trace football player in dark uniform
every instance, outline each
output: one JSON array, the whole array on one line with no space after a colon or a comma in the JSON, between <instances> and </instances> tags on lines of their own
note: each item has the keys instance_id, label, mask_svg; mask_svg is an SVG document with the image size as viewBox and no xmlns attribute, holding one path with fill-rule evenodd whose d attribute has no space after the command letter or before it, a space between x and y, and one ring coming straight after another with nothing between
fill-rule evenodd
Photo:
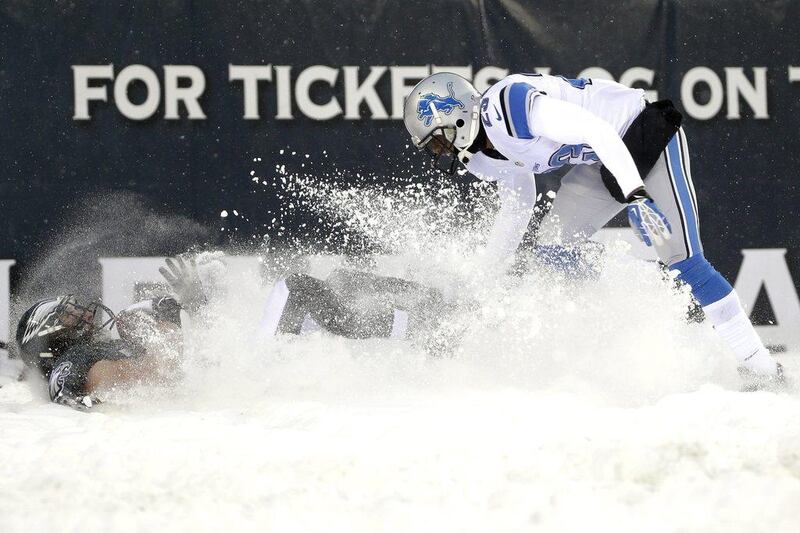
<instances>
[{"instance_id":1,"label":"football player in dark uniform","mask_svg":"<svg viewBox=\"0 0 800 533\"><path fill-rule=\"evenodd\" d=\"M137 303L116 315L109 309L98 302L82 304L75 295L65 295L38 302L25 312L19 321L16 338L19 355L28 367L39 372L48 382L49 396L52 401L79 409L89 409L96 401L98 391L156 376L162 373L162 358L152 357L154 350L159 348L159 339L166 340L174 347L181 337L172 334L180 327L180 306L174 298L162 297ZM103 311L109 318L98 327L98 319ZM115 325L120 338L112 338L109 334Z\"/></svg>"},{"instance_id":2,"label":"football player in dark uniform","mask_svg":"<svg viewBox=\"0 0 800 533\"><path fill-rule=\"evenodd\" d=\"M182 348L181 309L203 321L200 311L208 300L193 259L186 261L179 257L167 260L160 272L174 292L175 298L166 296L138 302L116 314L97 301L82 305L75 295L65 295L36 302L20 319L16 337L19 353L26 365L40 372L47 381L50 399L54 402L85 411L97 403L99 391L140 382L174 380L179 374L179 358L164 355L179 354ZM261 338L278 334L297 335L321 329L336 335L354 339L375 338L409 338L435 356L446 354L455 344L454 340L462 330L445 319L455 315L462 306L445 300L439 291L402 279L342 269L323 280L304 274L294 274L278 279L267 300L259 332ZM102 312L109 316L101 326L97 325ZM115 326L120 338L108 335Z\"/></svg>"},{"instance_id":3,"label":"football player in dark uniform","mask_svg":"<svg viewBox=\"0 0 800 533\"><path fill-rule=\"evenodd\" d=\"M318 330L324 330L335 335L354 339L377 338L407 338L433 355L444 355L454 346L454 338L462 329L455 319L460 309L471 306L464 303L447 301L440 291L414 282L394 277L387 277L350 269L337 269L325 280L300 273L282 276L276 281L264 305L258 336L262 338L279 334L298 335ZM205 301L204 291L193 260L185 261L179 257L166 260L166 265L159 270L172 288L180 304L190 310L197 310Z\"/></svg>"}]
</instances>

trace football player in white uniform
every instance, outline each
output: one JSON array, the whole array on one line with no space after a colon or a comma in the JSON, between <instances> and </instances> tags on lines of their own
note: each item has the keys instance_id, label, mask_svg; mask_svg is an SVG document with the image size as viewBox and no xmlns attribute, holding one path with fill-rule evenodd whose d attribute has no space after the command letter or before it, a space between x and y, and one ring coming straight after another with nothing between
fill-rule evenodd
<instances>
[{"instance_id":1,"label":"football player in white uniform","mask_svg":"<svg viewBox=\"0 0 800 533\"><path fill-rule=\"evenodd\" d=\"M517 74L506 77L481 94L465 79L451 73L436 73L417 84L406 101L404 121L415 145L433 155L435 167L452 174L460 163L480 179L497 182L501 206L486 246L486 255L500 266L516 252L531 218L536 197L534 174L548 172L567 164L575 166L564 176L550 212L540 226L540 243L569 246L586 240L626 206L631 225L646 245L654 247L660 259L688 285L710 321L737 358L740 372L758 387L784 384L783 370L760 340L732 287L704 257L698 227L697 201L691 178L686 138L680 126L682 116L669 101L646 102L643 91L605 80L575 79L539 74Z\"/></svg>"}]
</instances>

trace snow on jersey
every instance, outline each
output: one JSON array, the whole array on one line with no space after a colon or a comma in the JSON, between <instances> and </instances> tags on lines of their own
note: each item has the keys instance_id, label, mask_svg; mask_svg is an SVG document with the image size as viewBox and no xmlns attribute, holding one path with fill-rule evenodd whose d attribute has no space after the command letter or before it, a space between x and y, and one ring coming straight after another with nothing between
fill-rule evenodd
<instances>
[{"instance_id":1,"label":"snow on jersey","mask_svg":"<svg viewBox=\"0 0 800 533\"><path fill-rule=\"evenodd\" d=\"M513 166L536 173L544 173L561 167L566 164L593 164L600 161L589 145L568 145L531 134L532 122L537 119L530 111L534 100L538 95L545 95L577 105L606 121L622 136L644 107L644 90L632 89L612 81L599 79L567 79L560 76L537 74L514 74L503 79L488 89L481 98L481 121L494 148L510 160ZM488 179L486 161L476 162L476 167L481 166L479 178ZM510 171L509 164L500 165L498 161L494 162L499 170ZM468 163L468 170L473 170Z\"/></svg>"}]
</instances>

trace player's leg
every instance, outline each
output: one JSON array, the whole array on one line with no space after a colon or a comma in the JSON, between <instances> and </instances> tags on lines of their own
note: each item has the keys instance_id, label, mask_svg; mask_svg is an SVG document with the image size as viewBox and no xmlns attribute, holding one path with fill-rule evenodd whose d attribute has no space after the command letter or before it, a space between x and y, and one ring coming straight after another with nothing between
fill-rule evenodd
<instances>
[{"instance_id":1,"label":"player's leg","mask_svg":"<svg viewBox=\"0 0 800 533\"><path fill-rule=\"evenodd\" d=\"M699 223L696 196L692 182L687 143L682 128L671 140L656 164L644 180L646 188L672 225L672 238L655 247L659 256L670 268L679 271L678 278L690 286L693 294L720 336L733 351L741 368L763 375L777 375L779 367L759 338L731 285L704 257L699 231Z\"/></svg>"},{"instance_id":2,"label":"player's leg","mask_svg":"<svg viewBox=\"0 0 800 533\"><path fill-rule=\"evenodd\" d=\"M357 312L345 305L325 281L303 274L294 274L277 282L268 298L261 327L262 333L268 336L277 333L300 334L309 320L328 331L334 334L350 338L389 337L398 336L399 327L397 313L393 309L386 312Z\"/></svg>"},{"instance_id":3,"label":"player's leg","mask_svg":"<svg viewBox=\"0 0 800 533\"><path fill-rule=\"evenodd\" d=\"M685 149L685 137L680 129L662 153L650 172L644 178L645 187L672 226L672 234L670 239L655 246L660 259L670 266L696 255L701 256L703 252L699 231L699 222L695 191L691 178L688 155Z\"/></svg>"},{"instance_id":4,"label":"player's leg","mask_svg":"<svg viewBox=\"0 0 800 533\"><path fill-rule=\"evenodd\" d=\"M568 246L584 242L601 228L624 207L613 198L602 182L599 170L595 165L577 165L563 177L552 207L540 224L537 242L544 246L557 245Z\"/></svg>"},{"instance_id":5,"label":"player's leg","mask_svg":"<svg viewBox=\"0 0 800 533\"><path fill-rule=\"evenodd\" d=\"M442 295L438 290L407 280L395 277L382 276L367 272L343 268L334 270L326 280L327 285L352 307L361 310L362 306L366 310L381 307L400 310L416 314L421 310L436 309L442 307Z\"/></svg>"},{"instance_id":6,"label":"player's leg","mask_svg":"<svg viewBox=\"0 0 800 533\"><path fill-rule=\"evenodd\" d=\"M571 277L583 278L591 275L594 270L592 263L593 253L587 254L586 244L589 238L601 228L622 209L623 205L617 202L602 183L599 168L593 165L579 165L570 170L563 178L552 207L540 224L534 254L536 261L540 264Z\"/></svg>"}]
</instances>

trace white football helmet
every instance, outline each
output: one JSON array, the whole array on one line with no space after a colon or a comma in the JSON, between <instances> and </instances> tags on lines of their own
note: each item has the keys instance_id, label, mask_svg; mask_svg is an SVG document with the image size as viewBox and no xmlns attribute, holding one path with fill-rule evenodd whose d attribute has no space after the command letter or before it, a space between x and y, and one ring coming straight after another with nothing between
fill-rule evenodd
<instances>
[{"instance_id":1,"label":"white football helmet","mask_svg":"<svg viewBox=\"0 0 800 533\"><path fill-rule=\"evenodd\" d=\"M467 149L473 144L480 130L479 108L480 104L480 94L469 81L453 73L441 72L429 76L418 83L412 90L405 102L404 111L404 122L415 146L420 149L426 149L434 158L434 167L450 174L454 174L458 160L464 162L472 155Z\"/></svg>"}]
</instances>

